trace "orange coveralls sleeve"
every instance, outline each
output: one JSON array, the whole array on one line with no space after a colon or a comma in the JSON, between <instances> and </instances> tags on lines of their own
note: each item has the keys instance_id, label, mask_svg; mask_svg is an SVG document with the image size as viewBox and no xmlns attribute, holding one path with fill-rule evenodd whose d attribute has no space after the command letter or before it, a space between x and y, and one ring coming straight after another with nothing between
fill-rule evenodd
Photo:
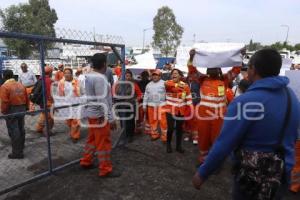
<instances>
[{"instance_id":1,"label":"orange coveralls sleeve","mask_svg":"<svg viewBox=\"0 0 300 200\"><path fill-rule=\"evenodd\" d=\"M297 193L295 192L300 192L300 138L299 138L296 143L295 148L295 164L292 171L291 184L290 189L291 191Z\"/></svg>"},{"instance_id":2,"label":"orange coveralls sleeve","mask_svg":"<svg viewBox=\"0 0 300 200\"><path fill-rule=\"evenodd\" d=\"M60 71L58 71L55 75L55 81L61 81L59 80L63 79L64 75L64 73Z\"/></svg>"},{"instance_id":3,"label":"orange coveralls sleeve","mask_svg":"<svg viewBox=\"0 0 300 200\"><path fill-rule=\"evenodd\" d=\"M7 113L9 106L9 95L6 87L2 86L0 89L0 93L1 105L1 113L5 114L6 113Z\"/></svg>"},{"instance_id":4,"label":"orange coveralls sleeve","mask_svg":"<svg viewBox=\"0 0 300 200\"><path fill-rule=\"evenodd\" d=\"M143 96L142 92L138 85L135 83L134 84L134 91L137 97L137 100L140 102L142 100L142 96Z\"/></svg>"},{"instance_id":5,"label":"orange coveralls sleeve","mask_svg":"<svg viewBox=\"0 0 300 200\"><path fill-rule=\"evenodd\" d=\"M227 104L231 103L234 98L234 94L232 90L233 89L227 88L226 90L226 94Z\"/></svg>"}]
</instances>

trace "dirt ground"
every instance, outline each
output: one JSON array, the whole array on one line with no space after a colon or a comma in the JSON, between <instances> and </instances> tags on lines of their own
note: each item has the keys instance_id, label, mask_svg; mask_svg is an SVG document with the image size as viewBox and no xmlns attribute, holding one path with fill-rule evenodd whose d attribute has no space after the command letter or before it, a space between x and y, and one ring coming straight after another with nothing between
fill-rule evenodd
<instances>
[{"instance_id":1,"label":"dirt ground","mask_svg":"<svg viewBox=\"0 0 300 200\"><path fill-rule=\"evenodd\" d=\"M95 200L106 199L119 200L150 200L154 199L165 200L191 200L195 199L216 200L226 200L231 199L231 184L230 161L225 162L221 171L219 174L211 176L200 191L195 190L191 184L191 179L196 169L195 164L197 153L197 148L188 142L183 142L186 152L183 154L176 153L168 154L165 151L165 145L159 141L150 141L149 137L145 135L137 135L133 143L128 144L126 147L114 150L112 154L115 170L122 172L121 178L107 179L97 177L97 169L85 170L81 169L78 164L58 172L53 175L4 195L0 196L0 200L80 200ZM4 154L7 153L8 146L2 142L1 153L1 173L7 173L1 174L2 184L7 183L6 187L11 184L24 179L24 174L30 177L47 169L47 160L45 148L37 150L43 152L41 157L37 154L31 155L31 152L35 152L38 147L46 144L45 138L35 136L35 133L29 131L26 151L25 154L28 158L22 164L14 163L4 171L2 166L7 160ZM56 135L52 137L53 157L56 165L65 163L74 159L79 158L84 140L83 138L78 144L74 145L65 133L66 129L62 123L56 124L60 127L55 129ZM287 200L300 200L300 195L288 194ZM16 179L19 175L23 179ZM15 182L10 182L13 177L15 181Z\"/></svg>"}]
</instances>

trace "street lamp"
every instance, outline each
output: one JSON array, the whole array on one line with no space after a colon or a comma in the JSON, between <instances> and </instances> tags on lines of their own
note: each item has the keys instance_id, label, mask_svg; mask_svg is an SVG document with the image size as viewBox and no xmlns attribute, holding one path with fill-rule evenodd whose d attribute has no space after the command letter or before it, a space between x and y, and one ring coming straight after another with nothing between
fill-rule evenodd
<instances>
[{"instance_id":1,"label":"street lamp","mask_svg":"<svg viewBox=\"0 0 300 200\"><path fill-rule=\"evenodd\" d=\"M145 33L147 30L151 30L152 28L153 27L149 28L143 29L143 45L142 52L144 52L145 40Z\"/></svg>"},{"instance_id":2,"label":"street lamp","mask_svg":"<svg viewBox=\"0 0 300 200\"><path fill-rule=\"evenodd\" d=\"M286 27L287 28L287 32L285 42L286 45L288 41L289 30L289 26L284 24L285 25L281 25L281 27Z\"/></svg>"}]
</instances>

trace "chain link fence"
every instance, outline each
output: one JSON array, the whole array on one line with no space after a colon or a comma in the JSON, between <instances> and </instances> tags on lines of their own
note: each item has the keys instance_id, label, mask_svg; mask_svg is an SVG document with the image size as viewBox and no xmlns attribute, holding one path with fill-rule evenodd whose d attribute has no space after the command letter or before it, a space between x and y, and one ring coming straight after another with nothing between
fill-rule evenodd
<instances>
[{"instance_id":1,"label":"chain link fence","mask_svg":"<svg viewBox=\"0 0 300 200\"><path fill-rule=\"evenodd\" d=\"M78 160L81 156L87 134L87 127L82 126L80 130L80 137L78 141L71 140L70 129L67 125L66 120L67 119L60 117L66 115L65 107L56 104L57 82L53 82L51 91L55 101L50 110L47 106L41 107L34 105L34 109L25 113L20 113L5 115L0 113L0 195L8 192L46 176L53 174L56 171L78 162ZM44 36L0 31L0 39L4 44L8 40L12 40L16 42L29 42L32 52L24 58L20 59L16 51L8 46L0 61L0 73L5 69L12 69L17 80L21 72L20 64L26 63L30 71L43 80L43 92L44 102L46 102L45 75L45 65L52 66L54 70L52 77L55 80L55 74L58 73L58 67L61 63L66 67L72 68L75 79L78 69L89 69L89 60L93 54L103 52L107 53L108 57L108 66L113 67L121 60L124 72L125 48L123 39L119 36L115 36L95 34L90 32L78 31L67 29L56 29L56 38ZM11 152L11 141L7 131L6 123L6 119L17 115L25 115L25 128L26 134L24 154L25 158L20 160L8 159L7 155ZM42 112L46 118L50 118L46 113L52 113L54 117L54 125L52 130L50 130L51 126L46 119L44 125L44 133L37 133L37 128ZM86 123L86 119L81 119L82 124ZM81 107L77 104L72 107ZM69 106L75 102L69 102ZM119 138L112 138L115 141Z\"/></svg>"}]
</instances>

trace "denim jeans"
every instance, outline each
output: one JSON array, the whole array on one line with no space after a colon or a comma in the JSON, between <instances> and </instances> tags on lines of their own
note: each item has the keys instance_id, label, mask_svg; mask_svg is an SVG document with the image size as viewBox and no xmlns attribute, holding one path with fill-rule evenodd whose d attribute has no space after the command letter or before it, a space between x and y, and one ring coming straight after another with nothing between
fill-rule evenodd
<instances>
[{"instance_id":1,"label":"denim jeans","mask_svg":"<svg viewBox=\"0 0 300 200\"><path fill-rule=\"evenodd\" d=\"M24 119L24 115L20 115L18 116L14 116L8 117L4 120L6 120L6 124L9 136L11 140L12 149L12 153L16 155L23 154L23 152L25 141L25 129L24 127L25 123ZM22 106L11 106L9 110L9 114L21 112L25 112L26 110L26 106L24 105L20 105Z\"/></svg>"}]
</instances>

